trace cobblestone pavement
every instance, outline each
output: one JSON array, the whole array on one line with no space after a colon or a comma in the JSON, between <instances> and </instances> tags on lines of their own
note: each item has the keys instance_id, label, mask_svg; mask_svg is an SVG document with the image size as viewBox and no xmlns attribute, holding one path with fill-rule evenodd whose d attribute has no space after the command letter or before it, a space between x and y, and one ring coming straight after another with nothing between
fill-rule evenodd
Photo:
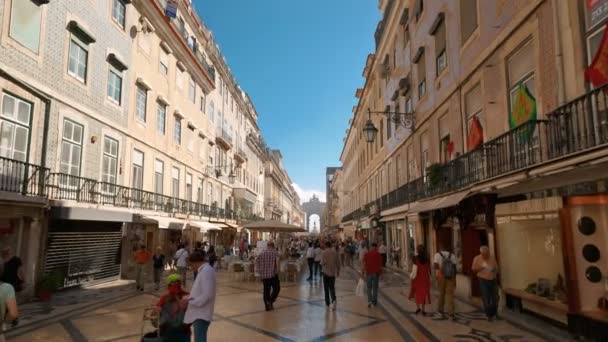
<instances>
[{"instance_id":1,"label":"cobblestone pavement","mask_svg":"<svg viewBox=\"0 0 608 342\"><path fill-rule=\"evenodd\" d=\"M368 308L366 299L358 297L354 293L356 272L350 268L337 279L338 310L334 312L325 308L322 285L318 281L311 284L302 279L297 282L282 282L282 290L273 312L265 312L261 297L261 284L233 278L227 272L218 273L218 289L215 316L209 332L209 341L232 341L245 339L249 341L468 341L564 341L568 338L561 330L552 328L545 323L523 323L509 318L487 323L479 309L457 300L457 321L449 321L437 316L422 317L414 314L415 305L402 294L406 289L404 276L390 272L382 278L379 305L375 308ZM24 305L20 308L23 314L19 326L7 332L9 341L140 341L143 309L157 302L160 291L136 292L132 283L119 281L85 289L58 293L50 303L32 303ZM149 331L152 327L146 326L144 330Z\"/></svg>"}]
</instances>

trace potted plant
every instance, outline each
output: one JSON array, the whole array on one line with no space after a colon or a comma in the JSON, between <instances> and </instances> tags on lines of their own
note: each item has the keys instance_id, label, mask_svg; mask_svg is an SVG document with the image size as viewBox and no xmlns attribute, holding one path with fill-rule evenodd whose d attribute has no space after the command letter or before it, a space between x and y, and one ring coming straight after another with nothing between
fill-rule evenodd
<instances>
[{"instance_id":1,"label":"potted plant","mask_svg":"<svg viewBox=\"0 0 608 342\"><path fill-rule=\"evenodd\" d=\"M426 172L428 181L432 188L433 187L438 186L441 182L442 175L441 174L441 164L437 163L435 163L427 167Z\"/></svg>"},{"instance_id":2,"label":"potted plant","mask_svg":"<svg viewBox=\"0 0 608 342\"><path fill-rule=\"evenodd\" d=\"M42 301L49 301L51 298L53 293L57 291L61 286L63 282L63 276L58 272L54 271L54 272L44 274L37 284L36 289L38 298Z\"/></svg>"}]
</instances>

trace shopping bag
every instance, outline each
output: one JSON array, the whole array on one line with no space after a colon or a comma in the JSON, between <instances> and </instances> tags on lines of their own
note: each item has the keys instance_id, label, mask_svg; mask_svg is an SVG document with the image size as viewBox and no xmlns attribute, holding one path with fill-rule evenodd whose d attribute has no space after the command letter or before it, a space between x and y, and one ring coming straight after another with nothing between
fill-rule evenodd
<instances>
[{"instance_id":1,"label":"shopping bag","mask_svg":"<svg viewBox=\"0 0 608 342\"><path fill-rule=\"evenodd\" d=\"M357 285L355 293L357 297L365 297L366 285L363 279L361 278L360 278Z\"/></svg>"}]
</instances>

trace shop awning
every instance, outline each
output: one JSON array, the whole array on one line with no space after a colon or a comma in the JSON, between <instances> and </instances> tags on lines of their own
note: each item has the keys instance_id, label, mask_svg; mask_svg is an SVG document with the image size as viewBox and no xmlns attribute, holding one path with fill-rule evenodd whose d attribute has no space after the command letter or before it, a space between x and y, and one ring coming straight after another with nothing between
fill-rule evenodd
<instances>
[{"instance_id":1,"label":"shop awning","mask_svg":"<svg viewBox=\"0 0 608 342\"><path fill-rule=\"evenodd\" d=\"M417 202L416 204L411 205L408 211L408 215L411 214L425 212L449 207L457 205L461 201L468 196L471 192L468 190L459 192L438 198L433 199L426 201Z\"/></svg>"},{"instance_id":2,"label":"shop awning","mask_svg":"<svg viewBox=\"0 0 608 342\"><path fill-rule=\"evenodd\" d=\"M144 220L148 220L156 222L158 224L158 228L161 229L182 230L186 228L187 222L181 219L171 217L157 216L143 216Z\"/></svg>"},{"instance_id":3,"label":"shop awning","mask_svg":"<svg viewBox=\"0 0 608 342\"><path fill-rule=\"evenodd\" d=\"M91 208L78 207L58 206L51 207L50 216L53 219L71 220L94 221L117 222L125 222L130 223L135 221L133 213L128 211L110 210Z\"/></svg>"},{"instance_id":4,"label":"shop awning","mask_svg":"<svg viewBox=\"0 0 608 342\"><path fill-rule=\"evenodd\" d=\"M381 212L381 216L391 216L397 214L402 214L408 211L410 207L410 205L409 203L391 209L385 210Z\"/></svg>"},{"instance_id":5,"label":"shop awning","mask_svg":"<svg viewBox=\"0 0 608 342\"><path fill-rule=\"evenodd\" d=\"M199 228L202 233L204 233L210 231L218 231L222 230L223 227L216 223L207 222L203 221L189 221L189 225L190 224Z\"/></svg>"}]
</instances>

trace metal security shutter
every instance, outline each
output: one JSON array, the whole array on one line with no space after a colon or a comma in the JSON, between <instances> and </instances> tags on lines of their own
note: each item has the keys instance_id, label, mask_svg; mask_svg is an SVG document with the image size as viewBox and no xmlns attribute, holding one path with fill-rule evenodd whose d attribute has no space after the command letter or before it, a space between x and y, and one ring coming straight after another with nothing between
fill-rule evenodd
<instances>
[{"instance_id":1,"label":"metal security shutter","mask_svg":"<svg viewBox=\"0 0 608 342\"><path fill-rule=\"evenodd\" d=\"M121 231L75 232L49 232L48 246L45 267L45 273L56 271L65 276L63 287L67 287L108 280L119 276L121 264L120 251L122 235Z\"/></svg>"}]
</instances>

